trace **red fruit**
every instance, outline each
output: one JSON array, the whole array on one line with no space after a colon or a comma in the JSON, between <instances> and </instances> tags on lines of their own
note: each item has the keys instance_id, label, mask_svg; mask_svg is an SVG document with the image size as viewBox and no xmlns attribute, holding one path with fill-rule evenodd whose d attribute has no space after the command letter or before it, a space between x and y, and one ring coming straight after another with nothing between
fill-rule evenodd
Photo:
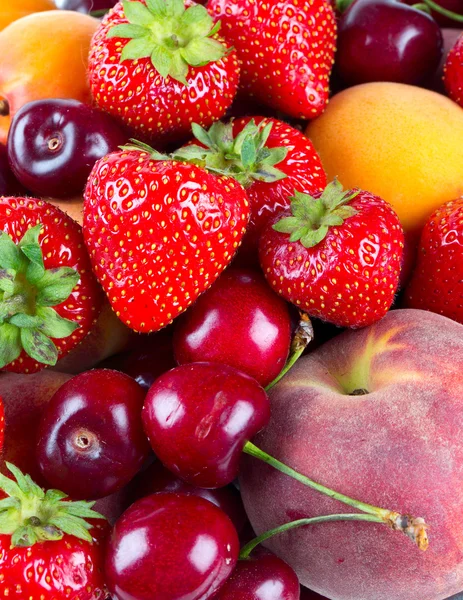
<instances>
[{"instance_id":1,"label":"red fruit","mask_svg":"<svg viewBox=\"0 0 463 600\"><path fill-rule=\"evenodd\" d=\"M85 193L84 220L84 235L94 270L118 316L126 325L139 332L151 332L159 330L188 308L190 304L215 281L231 260L242 239L249 219L249 204L244 189L235 180L225 177L217 177L196 166L153 158L147 151L129 150L111 154L97 162L90 176Z\"/></svg>"},{"instance_id":2,"label":"red fruit","mask_svg":"<svg viewBox=\"0 0 463 600\"><path fill-rule=\"evenodd\" d=\"M169 493L158 493L138 501L122 515L116 524L109 542L105 569L106 579L111 593L119 600L205 600L211 597L230 575L236 563L239 550L239 541L235 530L229 518L218 508L208 501L195 496Z\"/></svg>"},{"instance_id":3,"label":"red fruit","mask_svg":"<svg viewBox=\"0 0 463 600\"><path fill-rule=\"evenodd\" d=\"M161 1L139 2L121 1L103 20L93 39L89 59L89 77L91 89L97 105L121 120L144 138L169 139L182 138L190 132L192 121L208 126L225 114L236 94L239 78L239 67L236 53L216 34L219 28L204 8L188 0Z\"/></svg>"},{"instance_id":4,"label":"red fruit","mask_svg":"<svg viewBox=\"0 0 463 600\"><path fill-rule=\"evenodd\" d=\"M444 68L444 81L446 89L450 97L461 106L463 107L463 33L458 39L455 45L448 55Z\"/></svg>"},{"instance_id":5,"label":"red fruit","mask_svg":"<svg viewBox=\"0 0 463 600\"><path fill-rule=\"evenodd\" d=\"M364 327L382 318L391 306L398 286L403 250L404 236L398 217L387 202L368 192L356 190L344 192L338 181L333 181L318 199L297 192L291 206L291 211L272 220L264 231L260 245L260 259L265 276L273 289L310 315L343 327Z\"/></svg>"},{"instance_id":6,"label":"red fruit","mask_svg":"<svg viewBox=\"0 0 463 600\"><path fill-rule=\"evenodd\" d=\"M296 191L312 194L324 190L327 182L321 161L310 140L298 130L277 119L260 117L244 117L226 124L216 123L207 132L196 124L192 128L199 145L189 145L174 154L203 165L211 172L232 177L244 186L251 204L251 215L249 227L244 243L246 248L256 253L260 235L269 218L278 212L289 207L291 195Z\"/></svg>"},{"instance_id":7,"label":"red fruit","mask_svg":"<svg viewBox=\"0 0 463 600\"><path fill-rule=\"evenodd\" d=\"M287 303L272 291L261 274L248 270L229 269L219 279L191 308L176 324L174 339L174 352L178 364L201 362L216 362L230 366L251 376L263 386L275 379L284 366L289 353L291 341L291 321Z\"/></svg>"},{"instance_id":8,"label":"red fruit","mask_svg":"<svg viewBox=\"0 0 463 600\"><path fill-rule=\"evenodd\" d=\"M322 113L328 100L329 92L329 78L334 59L336 36L336 24L333 9L326 0L314 0L308 3L295 0L251 1L247 0L210 0L208 4L209 12L222 22L223 34L235 47L242 62L241 87L252 96L275 109L297 118L312 119Z\"/></svg>"},{"instance_id":9,"label":"red fruit","mask_svg":"<svg viewBox=\"0 0 463 600\"><path fill-rule=\"evenodd\" d=\"M5 429L4 408L2 399L0 396L0 453L2 452L3 448L4 437Z\"/></svg>"},{"instance_id":10,"label":"red fruit","mask_svg":"<svg viewBox=\"0 0 463 600\"><path fill-rule=\"evenodd\" d=\"M32 198L1 197L0 202L0 369L30 374L48 365L55 365L59 357L63 357L86 336L98 316L102 299L100 289L91 271L91 266L84 244L81 227L61 210L46 202Z\"/></svg>"},{"instance_id":11,"label":"red fruit","mask_svg":"<svg viewBox=\"0 0 463 600\"><path fill-rule=\"evenodd\" d=\"M463 237L463 198L443 205L432 214L425 226L422 233L419 247L418 258L414 273L405 293L405 303L407 307L422 309L443 315L463 324L463 255L462 251Z\"/></svg>"},{"instance_id":12,"label":"red fruit","mask_svg":"<svg viewBox=\"0 0 463 600\"><path fill-rule=\"evenodd\" d=\"M93 511L90 503L67 501L65 495L55 490L45 492L34 483L28 475L24 476L15 466L8 465L16 480L16 482L0 474L0 487L8 497L0 501L0 514L2 518L2 533L0 537L0 596L22 599L59 600L104 600L107 594L103 576L103 549L108 530L105 524L96 524L95 520L102 517ZM12 497L17 502L11 506Z\"/></svg>"},{"instance_id":13,"label":"red fruit","mask_svg":"<svg viewBox=\"0 0 463 600\"><path fill-rule=\"evenodd\" d=\"M149 390L143 410L144 428L155 453L164 465L176 475L193 485L206 488L218 488L229 484L237 477L243 448L268 422L270 417L270 407L268 397L260 385L252 378L230 367L216 363L195 363L178 367L161 376Z\"/></svg>"}]
</instances>

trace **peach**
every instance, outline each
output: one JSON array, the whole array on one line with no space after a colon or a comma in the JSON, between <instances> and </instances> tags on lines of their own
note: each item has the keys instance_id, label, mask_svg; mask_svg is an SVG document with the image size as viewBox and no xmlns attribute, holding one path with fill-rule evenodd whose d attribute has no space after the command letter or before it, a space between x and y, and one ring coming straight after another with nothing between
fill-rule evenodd
<instances>
[{"instance_id":1,"label":"peach","mask_svg":"<svg viewBox=\"0 0 463 600\"><path fill-rule=\"evenodd\" d=\"M328 487L373 505L424 518L429 525L430 547L423 553L403 535L379 524L354 522L334 522L296 529L273 538L265 544L295 569L303 585L333 600L442 600L463 590L463 379L463 326L439 315L417 310L395 310L372 327L343 333L300 360L289 374L270 392L272 416L269 426L253 442L280 460ZM243 459L241 488L246 511L257 534L297 518L355 511L306 487L251 457Z\"/></svg>"},{"instance_id":2,"label":"peach","mask_svg":"<svg viewBox=\"0 0 463 600\"><path fill-rule=\"evenodd\" d=\"M98 20L87 15L71 11L53 10L31 14L13 22L0 33L0 142L5 143L11 119L20 107L30 101L49 97L62 98L71 98L85 102L91 102L91 96L87 78L87 58L92 36L99 24Z\"/></svg>"},{"instance_id":3,"label":"peach","mask_svg":"<svg viewBox=\"0 0 463 600\"><path fill-rule=\"evenodd\" d=\"M23 17L33 13L55 9L56 7L52 0L2 0L0 11L0 30L4 29L9 24Z\"/></svg>"}]
</instances>

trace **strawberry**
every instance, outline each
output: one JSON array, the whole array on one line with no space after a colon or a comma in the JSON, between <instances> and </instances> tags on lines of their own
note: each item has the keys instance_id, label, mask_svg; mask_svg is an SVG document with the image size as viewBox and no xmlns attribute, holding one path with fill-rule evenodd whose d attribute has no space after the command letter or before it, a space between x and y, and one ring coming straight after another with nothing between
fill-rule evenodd
<instances>
[{"instance_id":1,"label":"strawberry","mask_svg":"<svg viewBox=\"0 0 463 600\"><path fill-rule=\"evenodd\" d=\"M0 597L40 600L104 600L107 593L103 578L103 549L108 530L107 524L97 525L95 520L104 518L91 509L94 503L68 501L63 493L56 490L44 491L12 464L7 465L16 480L0 475L0 488L5 497L0 503Z\"/></svg>"},{"instance_id":2,"label":"strawberry","mask_svg":"<svg viewBox=\"0 0 463 600\"><path fill-rule=\"evenodd\" d=\"M103 296L91 270L91 266L85 247L81 227L58 208L44 201L22 197L0 197L0 369L30 374L48 365L55 365L58 358L64 356L86 336L98 316Z\"/></svg>"},{"instance_id":3,"label":"strawberry","mask_svg":"<svg viewBox=\"0 0 463 600\"><path fill-rule=\"evenodd\" d=\"M328 185L320 197L316 198L296 192L291 204L291 210L272 219L264 231L260 241L260 261L265 275L272 288L282 296L312 316L342 327L364 327L382 318L391 306L397 289L403 252L404 236L398 217L387 202L366 191L354 190L345 192L336 180Z\"/></svg>"},{"instance_id":4,"label":"strawberry","mask_svg":"<svg viewBox=\"0 0 463 600\"><path fill-rule=\"evenodd\" d=\"M296 129L277 119L258 117L245 117L226 124L217 121L208 132L198 125L193 123L193 130L198 144L186 146L175 153L175 157L191 160L205 167L209 172L233 177L245 187L251 206L251 217L245 244L247 250L256 252L259 237L264 226L273 214L289 207L291 195L296 191L305 192L310 194L322 191L326 185L326 176L319 157L309 139Z\"/></svg>"},{"instance_id":5,"label":"strawberry","mask_svg":"<svg viewBox=\"0 0 463 600\"><path fill-rule=\"evenodd\" d=\"M181 138L189 133L193 121L208 126L224 115L234 99L239 81L239 67L236 53L218 35L220 24L215 24L205 8L188 0L154 0L134 1L123 0L114 7L103 20L93 39L89 57L89 80L94 99L100 107L121 120L141 137L162 140Z\"/></svg>"},{"instance_id":6,"label":"strawberry","mask_svg":"<svg viewBox=\"0 0 463 600\"><path fill-rule=\"evenodd\" d=\"M444 81L446 89L450 97L461 106L463 107L463 32L458 39L455 45L448 55L444 68Z\"/></svg>"},{"instance_id":7,"label":"strawberry","mask_svg":"<svg viewBox=\"0 0 463 600\"><path fill-rule=\"evenodd\" d=\"M325 0L302 1L298 0L209 0L208 8L213 17L221 19L223 34L234 46L242 63L241 88L263 103L294 117L309 119L315 118L324 110L329 94L329 79L334 60L336 37L336 23L332 6Z\"/></svg>"},{"instance_id":8,"label":"strawberry","mask_svg":"<svg viewBox=\"0 0 463 600\"><path fill-rule=\"evenodd\" d=\"M239 183L225 176L217 177L194 165L183 164L153 152L134 148L110 154L96 163L90 176L85 192L84 215L84 235L94 270L119 318L128 326L139 332L152 332L161 329L189 307L191 303L214 282L231 260L243 237L249 218L249 204L245 191Z\"/></svg>"},{"instance_id":9,"label":"strawberry","mask_svg":"<svg viewBox=\"0 0 463 600\"><path fill-rule=\"evenodd\" d=\"M431 215L422 232L417 262L414 272L405 293L404 302L407 307L422 309L440 314L459 322L463 324L463 198L444 204Z\"/></svg>"}]
</instances>

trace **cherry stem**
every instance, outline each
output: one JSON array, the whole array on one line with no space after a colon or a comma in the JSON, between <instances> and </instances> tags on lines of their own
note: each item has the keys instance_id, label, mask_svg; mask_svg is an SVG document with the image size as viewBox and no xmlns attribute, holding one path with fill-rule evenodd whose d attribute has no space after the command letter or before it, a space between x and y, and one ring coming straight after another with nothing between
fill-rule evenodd
<instances>
[{"instance_id":1,"label":"cherry stem","mask_svg":"<svg viewBox=\"0 0 463 600\"><path fill-rule=\"evenodd\" d=\"M108 13L110 9L108 8L104 9L95 10L90 12L90 16L97 18L103 17L106 13Z\"/></svg>"},{"instance_id":2,"label":"cherry stem","mask_svg":"<svg viewBox=\"0 0 463 600\"><path fill-rule=\"evenodd\" d=\"M247 559L255 548L260 544L274 536L296 528L328 522L343 521L361 521L377 523L384 523L382 518L374 515L364 514L357 514L350 513L346 514L334 514L296 520L272 529L255 538L246 544L241 550L239 559Z\"/></svg>"},{"instance_id":3,"label":"cherry stem","mask_svg":"<svg viewBox=\"0 0 463 600\"><path fill-rule=\"evenodd\" d=\"M300 312L300 320L291 345L290 355L283 369L275 379L266 386L265 390L268 391L276 385L291 369L304 352L309 343L313 340L314 334L313 328L310 320L307 314L301 311Z\"/></svg>"},{"instance_id":4,"label":"cherry stem","mask_svg":"<svg viewBox=\"0 0 463 600\"><path fill-rule=\"evenodd\" d=\"M422 0L422 4L423 3L436 12L440 13L442 15L461 23L463 23L463 15L448 10L438 4L432 0Z\"/></svg>"},{"instance_id":5,"label":"cherry stem","mask_svg":"<svg viewBox=\"0 0 463 600\"><path fill-rule=\"evenodd\" d=\"M6 99L2 99L1 101L0 99L0 116L8 116L10 113L10 109L8 101Z\"/></svg>"},{"instance_id":6,"label":"cherry stem","mask_svg":"<svg viewBox=\"0 0 463 600\"><path fill-rule=\"evenodd\" d=\"M423 2L421 3L413 4L412 7L423 12L424 12L429 15L431 14L431 9Z\"/></svg>"},{"instance_id":7,"label":"cherry stem","mask_svg":"<svg viewBox=\"0 0 463 600\"><path fill-rule=\"evenodd\" d=\"M245 453L258 459L307 486L333 499L343 503L367 514L373 515L379 518L381 522L385 523L393 529L402 531L423 550L426 550L428 546L428 539L426 531L427 527L425 522L421 517L416 518L393 511L371 505L347 496L316 482L286 465L248 441L245 445L243 449Z\"/></svg>"}]
</instances>

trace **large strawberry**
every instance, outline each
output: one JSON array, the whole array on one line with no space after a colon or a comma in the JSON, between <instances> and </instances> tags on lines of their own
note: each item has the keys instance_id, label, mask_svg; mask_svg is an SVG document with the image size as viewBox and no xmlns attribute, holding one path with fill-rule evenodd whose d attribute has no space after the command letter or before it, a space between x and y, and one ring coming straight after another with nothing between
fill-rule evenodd
<instances>
[{"instance_id":1,"label":"large strawberry","mask_svg":"<svg viewBox=\"0 0 463 600\"><path fill-rule=\"evenodd\" d=\"M270 221L262 236L260 243L260 260L265 276L273 289L310 315L343 327L364 327L382 318L391 306L398 286L403 250L404 236L398 217L387 202L368 192L357 190L344 192L339 182L333 181L318 199L297 192L291 204L291 211L276 217Z\"/></svg>"},{"instance_id":2,"label":"large strawberry","mask_svg":"<svg viewBox=\"0 0 463 600\"><path fill-rule=\"evenodd\" d=\"M191 303L214 282L232 259L244 235L249 218L249 204L244 188L233 179L224 176L218 177L194 165L180 163L159 155L136 149L129 149L111 154L97 162L90 176L85 193L84 216L84 236L95 272L117 314L123 322L136 331L150 332L159 330L188 308Z\"/></svg>"},{"instance_id":3,"label":"large strawberry","mask_svg":"<svg viewBox=\"0 0 463 600\"><path fill-rule=\"evenodd\" d=\"M93 39L89 59L89 77L92 93L97 104L136 131L139 137L163 140L179 138L189 133L192 121L207 126L223 116L234 99L239 81L239 67L236 54L218 35L220 24L215 24L205 8L189 0L122 0L103 20Z\"/></svg>"},{"instance_id":4,"label":"large strawberry","mask_svg":"<svg viewBox=\"0 0 463 600\"><path fill-rule=\"evenodd\" d=\"M329 97L329 78L334 59L336 39L336 24L333 9L327 0L209 0L208 8L213 17L221 19L224 36L233 43L242 62L241 87L258 100L293 117L311 119L317 116L323 111Z\"/></svg>"},{"instance_id":5,"label":"large strawberry","mask_svg":"<svg viewBox=\"0 0 463 600\"><path fill-rule=\"evenodd\" d=\"M175 156L196 162L212 173L233 177L245 187L251 206L251 218L245 243L246 249L255 250L262 230L270 217L280 211L289 207L291 197L295 191L305 192L311 194L322 191L326 186L326 176L321 161L310 140L296 129L277 119L258 117L244 117L228 123L216 122L207 132L197 124L192 125L197 143L188 145L176 152Z\"/></svg>"},{"instance_id":6,"label":"large strawberry","mask_svg":"<svg viewBox=\"0 0 463 600\"><path fill-rule=\"evenodd\" d=\"M95 520L103 517L92 510L93 503L68 501L66 495L56 490L44 491L12 464L7 465L16 480L0 475L0 492L4 498L0 503L0 597L22 600L104 600L107 594L102 573L104 544L108 531L108 525L103 521L101 525Z\"/></svg>"},{"instance_id":7,"label":"large strawberry","mask_svg":"<svg viewBox=\"0 0 463 600\"><path fill-rule=\"evenodd\" d=\"M463 199L459 199L443 205L433 213L425 225L421 237L416 267L405 294L405 306L412 308L423 309L440 314L459 322L463 324Z\"/></svg>"},{"instance_id":8,"label":"large strawberry","mask_svg":"<svg viewBox=\"0 0 463 600\"><path fill-rule=\"evenodd\" d=\"M461 106L463 107L463 32L458 39L455 45L448 55L444 68L444 81L446 89L451 98Z\"/></svg>"},{"instance_id":9,"label":"large strawberry","mask_svg":"<svg viewBox=\"0 0 463 600\"><path fill-rule=\"evenodd\" d=\"M86 336L98 316L103 295L91 271L91 266L85 247L81 227L58 208L44 201L22 197L0 197L0 369L25 373L30 373L57 362L58 357L64 356Z\"/></svg>"}]
</instances>

